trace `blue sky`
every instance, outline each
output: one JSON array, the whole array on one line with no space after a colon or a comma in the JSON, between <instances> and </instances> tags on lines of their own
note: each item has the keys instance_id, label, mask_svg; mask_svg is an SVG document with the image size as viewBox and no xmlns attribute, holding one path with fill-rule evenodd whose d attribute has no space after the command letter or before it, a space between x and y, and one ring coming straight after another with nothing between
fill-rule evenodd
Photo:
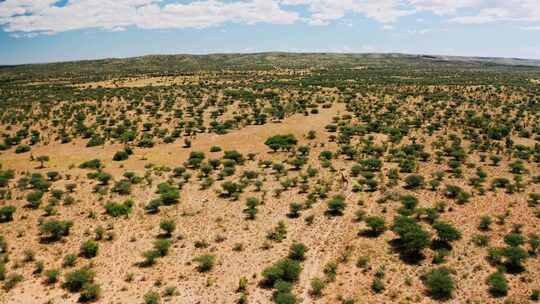
<instances>
[{"instance_id":1,"label":"blue sky","mask_svg":"<svg viewBox=\"0 0 540 304\"><path fill-rule=\"evenodd\" d=\"M321 52L389 52L534 58L540 60L540 0L196 0L0 0L0 64L14 64L114 57L128 57L148 54L256 52L267 51Z\"/></svg>"}]
</instances>

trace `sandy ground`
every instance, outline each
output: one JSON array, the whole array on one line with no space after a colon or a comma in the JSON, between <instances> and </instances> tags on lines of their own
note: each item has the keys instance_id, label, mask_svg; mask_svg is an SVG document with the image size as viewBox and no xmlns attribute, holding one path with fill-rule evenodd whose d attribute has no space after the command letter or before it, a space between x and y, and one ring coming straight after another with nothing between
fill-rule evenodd
<instances>
[{"instance_id":1,"label":"sandy ground","mask_svg":"<svg viewBox=\"0 0 540 304\"><path fill-rule=\"evenodd\" d=\"M362 209L369 215L381 215L390 224L400 203L390 201L381 205L377 200L383 196L382 191L353 193L350 187L342 190L337 174L322 168L316 156L323 150L336 150L337 145L329 140L324 128L334 117L347 113L341 103L314 115L295 115L280 122L257 126L248 126L224 135L199 134L190 149L183 148L180 140L172 144L160 144L148 149L137 148L128 161L112 162L112 155L123 147L117 144L88 148L79 140L66 144L53 143L32 148L32 155L50 155L45 169L36 169L37 163L29 161L29 153L1 152L0 159L3 168L13 168L17 173L59 171L64 177L50 187L63 189L68 175L80 185L74 195L78 202L71 206L57 206L58 214L50 218L74 220L74 228L64 241L51 244L39 244L37 223L44 211L25 209L23 196L15 190L15 199L0 203L18 206L14 221L0 225L0 229L9 243L10 269L24 276L24 281L10 292L0 292L0 303L76 303L78 295L68 293L57 285L46 286L42 276L32 274L34 264L22 262L23 251L30 249L35 253L35 259L45 262L45 269L60 268L65 253L77 253L82 242L93 237L93 230L100 225L115 234L114 241L100 241L99 256L90 260L79 258L76 268L91 263L103 292L99 303L141 303L143 295L150 290L162 291L168 286L175 286L178 294L165 300L169 303L233 303L240 297L236 291L240 277L249 278L248 303L271 303L271 291L259 287L261 270L286 255L293 241L303 242L309 249L300 280L293 291L305 303L339 303L341 298L357 298L359 303L436 303L425 295L420 275L432 268L433 251L426 249L426 258L418 265L404 264L387 243L395 237L389 230L376 239L358 235L365 225L354 221L356 211ZM250 185L237 202L220 197L212 190L220 188L217 181L210 190L201 190L195 174L182 190L180 204L162 208L160 213L153 215L145 214L142 207L155 196L155 186L166 178L166 174L146 168L148 164L173 168L182 164L191 151L204 151L208 157L218 157L223 154L208 152L215 144L226 150L236 150L243 153L257 152L257 159L286 160L286 153L270 153L263 142L271 135L292 133L303 143L311 146L310 164L321 170L320 180L333 184L330 196L340 193L346 195L348 206L342 217L325 217L326 202L320 201L296 220L286 217L291 202L304 202L306 197L293 188L275 199L272 190L280 187L270 169L260 170L255 161L238 168L238 173L248 169L261 171L268 193L255 221L244 220L245 198L252 196L261 197L261 192L254 192ZM504 225L493 224L489 233L492 246L500 246L504 235L510 232L513 223L523 224L523 235L539 231L540 221L527 204L527 193L540 191L539 185L529 184L525 192L509 195L500 191L472 197L469 203L460 205L446 199L440 191L418 190L414 192L423 207L432 207L435 202L445 201L451 208L441 218L452 223L464 234L462 240L456 242L445 266L455 269L456 291L451 303L502 303L505 299L494 299L487 294L486 277L495 270L485 259L487 249L476 247L470 240L476 234L480 216L501 214L508 210L512 210ZM92 192L94 182L85 178L88 171L76 168L80 163L95 158L105 161L104 171L111 173L117 181L125 171L132 171L142 176L148 171L152 171L153 185L136 185L132 194L136 206L128 218L111 218L104 213L103 205L110 201L122 202L125 198L111 193L101 198ZM175 220L177 224L170 253L151 268L138 267L143 252L150 249L159 232L159 222L166 218ZM527 271L519 275L506 275L510 283L509 299L516 303L527 303L531 288L540 288L540 264L537 257L526 262ZM351 253L349 259L340 263L336 280L328 283L323 297L317 299L309 296L310 280L315 277L324 277L323 268L328 262L340 259L347 252ZM281 220L285 221L288 229L287 237L282 243L271 243L271 249L262 248L267 241L265 235ZM193 258L208 251L217 257L217 266L208 273L198 273ZM382 266L385 270L385 290L379 295L369 289L375 273ZM511 179L505 159L499 167L483 166L489 177L504 176ZM427 177L437 170L444 170L447 166L430 163L420 163L419 173ZM445 183L458 185L470 191L467 180L447 177ZM369 256L369 267L365 270L354 266L359 256ZM350 168L352 163L341 159L332 161L335 168ZM540 175L538 164L528 163L529 175ZM198 250L193 244L198 241L206 241L210 247ZM309 130L317 131L317 138L311 141L304 138ZM315 217L312 225L306 225L304 218L311 215ZM465 169L465 176L474 176L474 169ZM232 250L236 244L243 244L243 251ZM404 193L409 192L398 186L392 190ZM131 275L134 279L128 283L125 278ZM288 172L289 176L296 176L299 172ZM98 215L94 218L88 217L93 211ZM147 85L136 81L130 85ZM167 84L176 80L162 79ZM383 135L373 134L380 141ZM62 269L63 275L71 269ZM475 155L471 158L479 163Z\"/></svg>"}]
</instances>

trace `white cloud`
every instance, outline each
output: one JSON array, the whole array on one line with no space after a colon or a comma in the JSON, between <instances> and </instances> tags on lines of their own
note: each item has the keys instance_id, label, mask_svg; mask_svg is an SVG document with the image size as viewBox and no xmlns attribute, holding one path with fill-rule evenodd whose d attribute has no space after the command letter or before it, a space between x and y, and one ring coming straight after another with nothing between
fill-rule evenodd
<instances>
[{"instance_id":1,"label":"white cloud","mask_svg":"<svg viewBox=\"0 0 540 304\"><path fill-rule=\"evenodd\" d=\"M429 11L434 13L438 15L442 15L455 14L459 10L464 8L473 7L477 6L483 2L486 2L483 0L408 0L408 3L413 6L416 10L421 11Z\"/></svg>"},{"instance_id":2,"label":"white cloud","mask_svg":"<svg viewBox=\"0 0 540 304\"><path fill-rule=\"evenodd\" d=\"M464 24L478 24L494 22L521 22L525 28L527 23L540 21L540 0L195 0L176 2L157 0L69 0L67 5L61 7L57 5L58 0L0 0L0 28L17 36L33 36L37 33L48 34L80 29L95 28L113 31L121 31L133 26L148 29L203 28L222 25L230 22L245 24L267 23L276 24L291 24L297 22L306 22L312 25L325 25L338 20L342 20L349 14L356 14L381 23L383 29L391 29L393 25L403 17L420 13L433 13L441 19ZM308 11L306 16L300 17L300 7Z\"/></svg>"},{"instance_id":3,"label":"white cloud","mask_svg":"<svg viewBox=\"0 0 540 304\"><path fill-rule=\"evenodd\" d=\"M400 0L339 0L282 0L281 3L287 5L306 5L311 14L309 20L310 23L316 25L324 25L334 20L342 18L348 12L356 13L364 15L369 18L382 23L392 23L397 21L400 17L412 14L414 10L407 9L403 7L404 2Z\"/></svg>"},{"instance_id":4,"label":"white cloud","mask_svg":"<svg viewBox=\"0 0 540 304\"><path fill-rule=\"evenodd\" d=\"M31 1L8 0L0 3L0 24L4 24L4 29L9 32L32 32L53 33L77 29L98 28L109 30L120 30L130 26L148 29L179 28L202 28L219 25L228 22L234 22L252 24L263 22L279 24L289 24L295 22L298 18L298 13L291 11L283 11L277 2L265 0L256 0L229 2L210 0L196 1L186 4L168 4L160 6L160 0L72 0L64 7L58 7L53 5L56 1L47 0Z\"/></svg>"},{"instance_id":5,"label":"white cloud","mask_svg":"<svg viewBox=\"0 0 540 304\"><path fill-rule=\"evenodd\" d=\"M481 24L486 23L507 21L514 22L531 22L540 21L540 4L538 0L494 0L488 5L484 4L477 7L478 11L474 14L462 16L457 16L451 19L454 22L468 24Z\"/></svg>"}]
</instances>

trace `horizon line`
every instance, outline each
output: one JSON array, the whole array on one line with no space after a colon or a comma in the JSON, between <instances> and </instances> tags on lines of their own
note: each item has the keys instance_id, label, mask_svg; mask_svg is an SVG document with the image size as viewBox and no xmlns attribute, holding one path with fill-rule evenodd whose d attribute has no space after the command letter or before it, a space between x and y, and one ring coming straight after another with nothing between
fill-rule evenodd
<instances>
[{"instance_id":1,"label":"horizon line","mask_svg":"<svg viewBox=\"0 0 540 304\"><path fill-rule=\"evenodd\" d=\"M200 57L204 56L221 55L256 55L277 53L286 54L295 54L304 55L317 54L340 55L391 55L414 56L427 56L456 58L485 59L504 59L530 61L538 61L540 64L540 58L508 57L473 55L453 55L437 53L417 53L395 52L350 52L328 51L277 51L267 50L269 51L249 52L244 52L240 51L236 52L209 52L177 53L150 53L132 56L104 57L79 59L37 62L31 62L16 64L0 64L0 68L17 67L35 65L60 64L83 62L96 61L115 60L132 59L153 56L196 56Z\"/></svg>"}]
</instances>

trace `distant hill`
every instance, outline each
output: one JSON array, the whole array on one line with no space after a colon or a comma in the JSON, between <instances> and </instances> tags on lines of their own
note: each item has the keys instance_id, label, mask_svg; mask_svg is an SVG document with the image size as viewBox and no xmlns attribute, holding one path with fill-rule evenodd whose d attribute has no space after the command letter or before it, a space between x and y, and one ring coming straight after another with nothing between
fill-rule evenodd
<instances>
[{"instance_id":1,"label":"distant hill","mask_svg":"<svg viewBox=\"0 0 540 304\"><path fill-rule=\"evenodd\" d=\"M147 74L169 74L187 73L204 70L244 70L283 68L306 69L349 68L366 67L379 68L383 67L400 68L443 68L447 67L469 69L502 68L514 67L533 68L540 68L540 60L508 58L472 57L442 56L436 55L415 55L394 53L382 54L373 53L359 54L331 53L299 53L265 52L267 53L190 55L183 54L173 55L150 55L138 57L118 59L116 58L40 64L32 64L12 66L0 66L0 79L18 79L71 78L94 76L105 77Z\"/></svg>"}]
</instances>

